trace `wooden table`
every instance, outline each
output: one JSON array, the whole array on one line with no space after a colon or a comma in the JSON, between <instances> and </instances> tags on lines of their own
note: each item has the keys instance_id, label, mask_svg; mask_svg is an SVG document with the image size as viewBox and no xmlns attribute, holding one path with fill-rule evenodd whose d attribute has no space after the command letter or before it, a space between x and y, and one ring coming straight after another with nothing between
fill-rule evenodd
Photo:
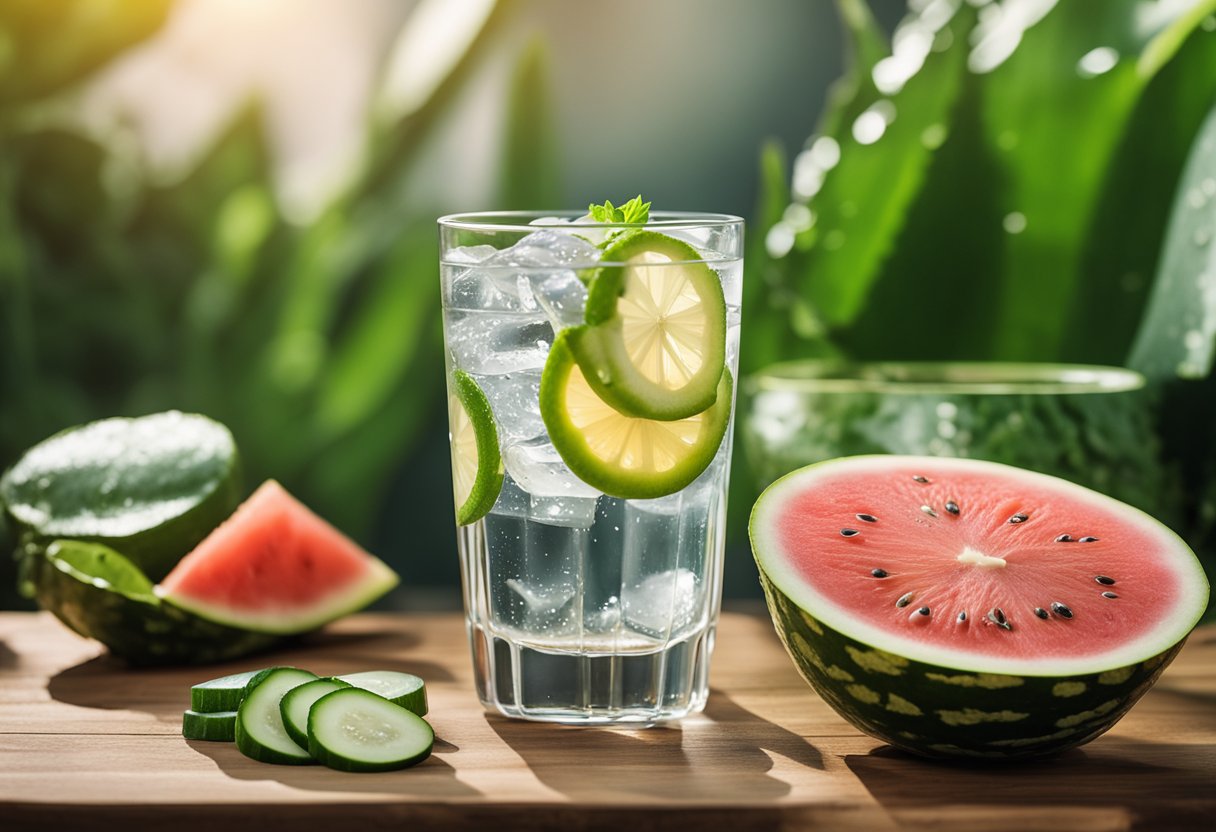
<instances>
[{"instance_id":1,"label":"wooden table","mask_svg":"<svg viewBox=\"0 0 1216 832\"><path fill-rule=\"evenodd\" d=\"M303 645L268 656L202 669L128 670L45 614L3 613L0 617L0 830L46 829L299 830L539 829L582 830L781 829L1086 830L1216 828L1216 628L1200 630L1155 688L1114 730L1087 747L1044 761L997 768L935 764L902 755L858 733L833 713L797 676L764 617L727 613L721 624L707 710L675 727L640 730L570 728L513 721L484 713L474 695L462 621L456 614L354 616ZM439 738L433 756L414 770L352 776L316 767L281 767L251 762L228 743L185 742L179 722L193 681L274 663L297 664L324 675L381 667L409 670L428 680L432 723Z\"/></svg>"}]
</instances>

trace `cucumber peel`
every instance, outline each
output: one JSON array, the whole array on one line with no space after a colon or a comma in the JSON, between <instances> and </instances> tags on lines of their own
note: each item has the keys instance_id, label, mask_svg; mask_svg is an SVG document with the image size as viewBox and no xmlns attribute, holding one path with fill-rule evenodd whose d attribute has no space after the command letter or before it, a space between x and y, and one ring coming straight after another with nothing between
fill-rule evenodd
<instances>
[{"instance_id":1,"label":"cucumber peel","mask_svg":"<svg viewBox=\"0 0 1216 832\"><path fill-rule=\"evenodd\" d=\"M235 739L238 749L247 757L262 762L290 765L305 765L313 763L313 758L298 746L287 733L281 716L280 701L287 692L296 687L317 678L315 674L295 668L277 667L261 671L251 679L244 699L239 706L236 722Z\"/></svg>"},{"instance_id":2,"label":"cucumber peel","mask_svg":"<svg viewBox=\"0 0 1216 832\"><path fill-rule=\"evenodd\" d=\"M434 734L429 724L416 714L371 692L352 687L335 691L320 698L310 708L308 720L309 753L319 762L331 768L354 772L370 772L395 770L415 765L428 757L433 749Z\"/></svg>"},{"instance_id":3,"label":"cucumber peel","mask_svg":"<svg viewBox=\"0 0 1216 832\"><path fill-rule=\"evenodd\" d=\"M396 704L406 708L419 716L425 716L428 711L427 695L424 681L416 675L397 671L376 670L342 675L337 678L355 687L370 691Z\"/></svg>"},{"instance_id":4,"label":"cucumber peel","mask_svg":"<svg viewBox=\"0 0 1216 832\"><path fill-rule=\"evenodd\" d=\"M304 750L308 749L307 723L309 710L314 703L324 695L343 688L352 687L349 683L337 678L330 677L317 679L307 682L289 690L280 701L279 707L283 725L289 737Z\"/></svg>"},{"instance_id":5,"label":"cucumber peel","mask_svg":"<svg viewBox=\"0 0 1216 832\"><path fill-rule=\"evenodd\" d=\"M192 709L184 711L182 734L187 739L210 741L234 741L237 711L199 712Z\"/></svg>"}]
</instances>

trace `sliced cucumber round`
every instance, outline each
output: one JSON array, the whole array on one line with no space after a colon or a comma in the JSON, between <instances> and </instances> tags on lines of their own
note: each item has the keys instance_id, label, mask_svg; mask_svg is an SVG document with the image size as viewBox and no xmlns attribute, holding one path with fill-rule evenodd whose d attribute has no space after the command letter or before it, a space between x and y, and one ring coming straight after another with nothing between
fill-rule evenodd
<instances>
[{"instance_id":1,"label":"sliced cucumber round","mask_svg":"<svg viewBox=\"0 0 1216 832\"><path fill-rule=\"evenodd\" d=\"M720 278L691 245L655 231L641 230L622 235L605 249L601 259L617 265L601 266L590 283L585 310L586 326L569 345L588 383L603 400L625 415L658 420L680 420L702 412L714 403L725 365L726 306Z\"/></svg>"},{"instance_id":2,"label":"sliced cucumber round","mask_svg":"<svg viewBox=\"0 0 1216 832\"><path fill-rule=\"evenodd\" d=\"M500 452L496 425L488 399L472 377L462 370L454 370L452 376L449 403L449 415L453 477L457 524L461 526L471 524L489 512L497 499L504 479L504 467Z\"/></svg>"},{"instance_id":3,"label":"sliced cucumber round","mask_svg":"<svg viewBox=\"0 0 1216 832\"><path fill-rule=\"evenodd\" d=\"M235 725L237 717L237 711L201 712L193 710L186 710L183 715L183 736L187 739L211 741L233 741L235 737Z\"/></svg>"},{"instance_id":4,"label":"sliced cucumber round","mask_svg":"<svg viewBox=\"0 0 1216 832\"><path fill-rule=\"evenodd\" d=\"M290 690L318 678L315 674L295 668L279 667L262 670L252 679L244 699L239 706L236 724L235 739L238 749L249 758L263 762L293 765L311 764L313 760L307 751L302 750L287 733L281 716L280 701Z\"/></svg>"},{"instance_id":5,"label":"sliced cucumber round","mask_svg":"<svg viewBox=\"0 0 1216 832\"><path fill-rule=\"evenodd\" d=\"M396 671L376 670L342 675L337 678L355 687L370 691L413 712L419 716L425 716L428 711L427 695L424 681L416 675Z\"/></svg>"},{"instance_id":6,"label":"sliced cucumber round","mask_svg":"<svg viewBox=\"0 0 1216 832\"><path fill-rule=\"evenodd\" d=\"M671 421L636 418L621 413L600 398L573 357L567 342L577 335L577 328L560 332L551 348L542 376L539 394L541 414L553 445L565 463L584 482L612 496L625 499L653 498L674 493L688 485L708 467L723 440L730 418L733 382L728 369L722 369L714 403L706 410L685 419Z\"/></svg>"},{"instance_id":7,"label":"sliced cucumber round","mask_svg":"<svg viewBox=\"0 0 1216 832\"><path fill-rule=\"evenodd\" d=\"M313 703L325 695L339 689L351 687L349 683L333 677L316 679L289 690L280 701L280 713L286 733L301 749L307 750L308 746L307 723L309 710Z\"/></svg>"},{"instance_id":8,"label":"sliced cucumber round","mask_svg":"<svg viewBox=\"0 0 1216 832\"><path fill-rule=\"evenodd\" d=\"M243 699L249 682L261 671L253 670L221 677L196 684L191 689L191 709L196 712L204 713L235 712Z\"/></svg>"},{"instance_id":9,"label":"sliced cucumber round","mask_svg":"<svg viewBox=\"0 0 1216 832\"><path fill-rule=\"evenodd\" d=\"M309 752L316 760L331 768L354 772L370 772L400 769L419 763L431 754L435 735L427 722L412 712L369 691L351 687L327 694L315 702L309 712L308 725Z\"/></svg>"}]
</instances>

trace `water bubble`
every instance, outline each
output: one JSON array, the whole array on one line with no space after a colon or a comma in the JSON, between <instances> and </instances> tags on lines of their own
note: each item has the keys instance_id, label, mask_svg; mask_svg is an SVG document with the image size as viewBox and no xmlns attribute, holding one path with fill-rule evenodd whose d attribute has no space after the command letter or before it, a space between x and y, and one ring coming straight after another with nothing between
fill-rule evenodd
<instances>
[{"instance_id":1,"label":"water bubble","mask_svg":"<svg viewBox=\"0 0 1216 832\"><path fill-rule=\"evenodd\" d=\"M808 199L816 194L823 185L824 171L816 159L811 149L802 151L794 160L791 188L795 196L802 199Z\"/></svg>"},{"instance_id":2,"label":"water bubble","mask_svg":"<svg viewBox=\"0 0 1216 832\"><path fill-rule=\"evenodd\" d=\"M785 222L777 222L769 231L765 239L765 247L770 257L777 259L784 257L792 248L795 241L795 234L792 228Z\"/></svg>"},{"instance_id":3,"label":"water bubble","mask_svg":"<svg viewBox=\"0 0 1216 832\"><path fill-rule=\"evenodd\" d=\"M1210 15L1204 18L1200 24L1202 29L1207 32L1211 32L1216 31L1216 15Z\"/></svg>"},{"instance_id":4,"label":"water bubble","mask_svg":"<svg viewBox=\"0 0 1216 832\"><path fill-rule=\"evenodd\" d=\"M1188 330L1184 337L1184 344L1188 350L1194 351L1202 349L1205 343L1203 333L1198 330Z\"/></svg>"},{"instance_id":5,"label":"water bubble","mask_svg":"<svg viewBox=\"0 0 1216 832\"><path fill-rule=\"evenodd\" d=\"M841 151L838 142L830 136L820 136L813 142L808 151L810 157L821 170L825 172L833 168L840 161Z\"/></svg>"},{"instance_id":6,"label":"water bubble","mask_svg":"<svg viewBox=\"0 0 1216 832\"><path fill-rule=\"evenodd\" d=\"M937 404L935 410L937 416L941 419L952 419L956 417L958 409L954 402L944 401Z\"/></svg>"},{"instance_id":7,"label":"water bubble","mask_svg":"<svg viewBox=\"0 0 1216 832\"><path fill-rule=\"evenodd\" d=\"M943 145L949 133L947 129L942 123L935 123L925 128L921 135L921 142L928 150L935 150Z\"/></svg>"},{"instance_id":8,"label":"water bubble","mask_svg":"<svg viewBox=\"0 0 1216 832\"><path fill-rule=\"evenodd\" d=\"M1010 234L1020 234L1027 228L1027 220L1024 214L1020 212L1011 212L1004 217L1002 224L1005 231Z\"/></svg>"},{"instance_id":9,"label":"water bubble","mask_svg":"<svg viewBox=\"0 0 1216 832\"><path fill-rule=\"evenodd\" d=\"M1194 243L1201 247L1208 245L1211 241L1212 237L1212 229L1208 227L1201 227L1196 229L1193 236Z\"/></svg>"},{"instance_id":10,"label":"water bubble","mask_svg":"<svg viewBox=\"0 0 1216 832\"><path fill-rule=\"evenodd\" d=\"M1077 64L1077 73L1084 78L1092 78L1104 74L1112 69L1118 64L1119 54L1114 48L1104 46L1093 49L1080 58Z\"/></svg>"},{"instance_id":11,"label":"water bubble","mask_svg":"<svg viewBox=\"0 0 1216 832\"><path fill-rule=\"evenodd\" d=\"M980 74L990 72L1006 61L1016 50L1025 31L1037 23L1055 7L1057 0L1023 0L1018 3L989 4L980 8L978 24L973 33L974 46L968 58L968 66L971 71Z\"/></svg>"},{"instance_id":12,"label":"water bubble","mask_svg":"<svg viewBox=\"0 0 1216 832\"><path fill-rule=\"evenodd\" d=\"M782 221L790 227L795 233L807 230L813 226L816 218L814 212L804 204L798 203L792 203L784 210Z\"/></svg>"},{"instance_id":13,"label":"water bubble","mask_svg":"<svg viewBox=\"0 0 1216 832\"><path fill-rule=\"evenodd\" d=\"M1209 177L1204 179L1199 183L1199 187L1203 194L1209 197L1216 196L1216 178Z\"/></svg>"},{"instance_id":14,"label":"water bubble","mask_svg":"<svg viewBox=\"0 0 1216 832\"><path fill-rule=\"evenodd\" d=\"M876 102L859 115L852 125L852 133L855 140L860 144L867 145L877 142L885 132L887 126L895 120L896 111L893 103L886 99Z\"/></svg>"},{"instance_id":15,"label":"water bubble","mask_svg":"<svg viewBox=\"0 0 1216 832\"><path fill-rule=\"evenodd\" d=\"M1194 209L1201 209L1206 205L1208 198L1206 194L1198 187L1194 187L1188 190L1186 198L1189 206Z\"/></svg>"},{"instance_id":16,"label":"water bubble","mask_svg":"<svg viewBox=\"0 0 1216 832\"><path fill-rule=\"evenodd\" d=\"M832 251L840 249L844 245L846 238L845 233L838 229L834 229L825 235L823 243L825 249Z\"/></svg>"},{"instance_id":17,"label":"water bubble","mask_svg":"<svg viewBox=\"0 0 1216 832\"><path fill-rule=\"evenodd\" d=\"M872 111L866 111L861 114L853 124L852 133L857 142L864 145L874 144L882 136L888 126L882 116Z\"/></svg>"}]
</instances>

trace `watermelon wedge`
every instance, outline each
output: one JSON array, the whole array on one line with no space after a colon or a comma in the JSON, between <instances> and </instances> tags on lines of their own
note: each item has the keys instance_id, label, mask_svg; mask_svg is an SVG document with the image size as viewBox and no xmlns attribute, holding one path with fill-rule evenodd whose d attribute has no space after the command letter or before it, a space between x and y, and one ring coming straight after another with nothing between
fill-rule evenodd
<instances>
[{"instance_id":1,"label":"watermelon wedge","mask_svg":"<svg viewBox=\"0 0 1216 832\"><path fill-rule=\"evenodd\" d=\"M254 632L288 635L309 631L369 604L394 587L399 580L395 572L308 509L271 479L264 484L225 521L184 558L155 590L160 599L210 621Z\"/></svg>"},{"instance_id":2,"label":"watermelon wedge","mask_svg":"<svg viewBox=\"0 0 1216 832\"><path fill-rule=\"evenodd\" d=\"M1155 681L1204 612L1210 591L1202 567L1186 544L1165 526L1136 509L1066 481L986 461L872 455L840 459L800 469L771 485L755 504L750 525L752 546L777 630L802 674L829 704L858 728L895 746L923 755L1005 758L1043 754L1079 745L1108 730Z\"/></svg>"}]
</instances>

